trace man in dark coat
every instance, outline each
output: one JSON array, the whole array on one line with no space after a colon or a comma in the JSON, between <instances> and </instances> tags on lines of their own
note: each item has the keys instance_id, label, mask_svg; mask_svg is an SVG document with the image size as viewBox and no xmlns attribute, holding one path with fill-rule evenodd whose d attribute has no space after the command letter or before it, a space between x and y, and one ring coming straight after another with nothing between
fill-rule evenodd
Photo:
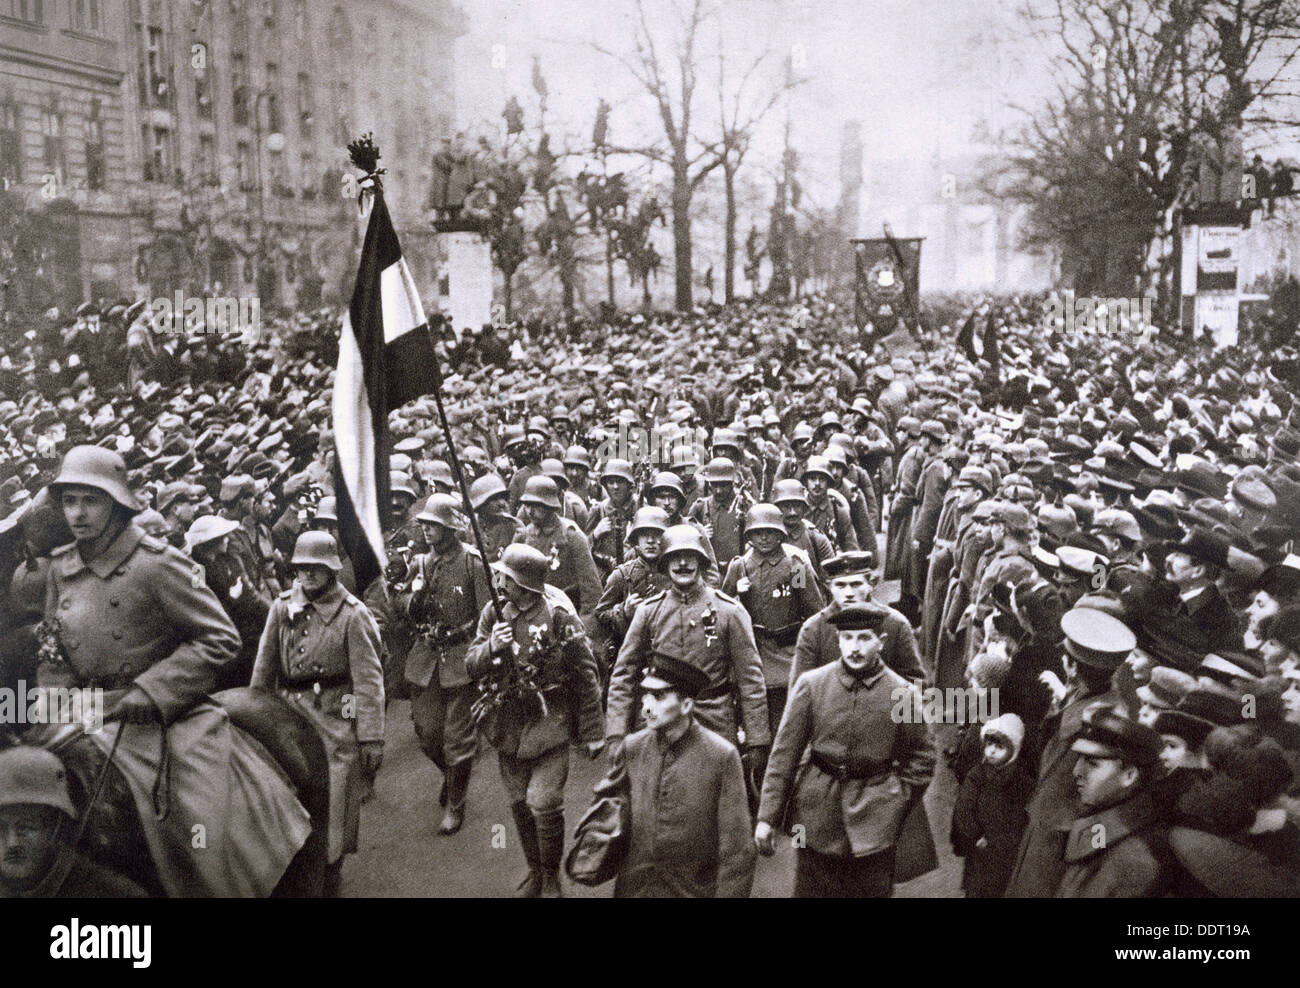
<instances>
[{"instance_id":1,"label":"man in dark coat","mask_svg":"<svg viewBox=\"0 0 1300 988\"><path fill-rule=\"evenodd\" d=\"M640 683L642 708L647 727L628 736L624 745L614 753L611 779L625 773L632 821L629 851L616 880L615 897L691 897L748 898L754 876L755 850L749 834L751 825L741 756L732 743L697 723L693 715L695 697L708 685L708 675L689 662L659 655Z\"/></svg>"}]
</instances>

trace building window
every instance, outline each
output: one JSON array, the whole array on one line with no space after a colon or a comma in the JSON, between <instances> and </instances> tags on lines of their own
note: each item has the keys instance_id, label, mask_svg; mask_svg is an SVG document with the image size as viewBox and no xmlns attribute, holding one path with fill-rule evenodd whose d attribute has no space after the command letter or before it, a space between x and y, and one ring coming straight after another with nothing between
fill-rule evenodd
<instances>
[{"instance_id":1,"label":"building window","mask_svg":"<svg viewBox=\"0 0 1300 988\"><path fill-rule=\"evenodd\" d=\"M236 125L247 126L249 122L249 91L246 56L240 53L232 54L231 72L233 91L233 117Z\"/></svg>"},{"instance_id":2,"label":"building window","mask_svg":"<svg viewBox=\"0 0 1300 988\"><path fill-rule=\"evenodd\" d=\"M106 180L103 121L101 115L101 102L97 98L91 101L89 116L86 122L86 132L85 151L88 187L93 190L100 190L104 188Z\"/></svg>"},{"instance_id":3,"label":"building window","mask_svg":"<svg viewBox=\"0 0 1300 988\"><path fill-rule=\"evenodd\" d=\"M8 4L10 15L15 18L34 24L43 24L43 0L11 0Z\"/></svg>"},{"instance_id":4,"label":"building window","mask_svg":"<svg viewBox=\"0 0 1300 988\"><path fill-rule=\"evenodd\" d=\"M102 29L99 0L74 0L70 3L71 17L71 22L73 29L85 32L99 33Z\"/></svg>"},{"instance_id":5,"label":"building window","mask_svg":"<svg viewBox=\"0 0 1300 988\"><path fill-rule=\"evenodd\" d=\"M164 50L162 28L151 25L136 25L141 41L140 87L141 106L166 107L169 102L169 78Z\"/></svg>"},{"instance_id":6,"label":"building window","mask_svg":"<svg viewBox=\"0 0 1300 988\"><path fill-rule=\"evenodd\" d=\"M269 151L268 156L269 181L273 195L285 198L292 198L294 193L289 183L289 178L287 174L284 154L280 151Z\"/></svg>"},{"instance_id":7,"label":"building window","mask_svg":"<svg viewBox=\"0 0 1300 988\"><path fill-rule=\"evenodd\" d=\"M298 73L298 106L300 129L303 136L307 137L311 136L314 114L312 84L310 75L306 73Z\"/></svg>"},{"instance_id":8,"label":"building window","mask_svg":"<svg viewBox=\"0 0 1300 988\"><path fill-rule=\"evenodd\" d=\"M142 146L144 154L144 177L145 181L166 182L172 178L168 149L169 143L169 133L167 128L142 125Z\"/></svg>"},{"instance_id":9,"label":"building window","mask_svg":"<svg viewBox=\"0 0 1300 988\"><path fill-rule=\"evenodd\" d=\"M308 34L308 17L306 0L294 0L294 26L295 38L301 46L306 42Z\"/></svg>"},{"instance_id":10,"label":"building window","mask_svg":"<svg viewBox=\"0 0 1300 988\"><path fill-rule=\"evenodd\" d=\"M300 158L300 169L302 198L306 200L315 199L317 190L316 162L311 151L302 151Z\"/></svg>"},{"instance_id":11,"label":"building window","mask_svg":"<svg viewBox=\"0 0 1300 988\"><path fill-rule=\"evenodd\" d=\"M67 174L63 115L56 105L52 103L41 111L41 127L43 146L43 165L47 172L56 175L58 184L62 185Z\"/></svg>"},{"instance_id":12,"label":"building window","mask_svg":"<svg viewBox=\"0 0 1300 988\"><path fill-rule=\"evenodd\" d=\"M240 140L237 145L236 167L239 186L240 191L249 191L253 186L252 176L253 168L249 143L245 140Z\"/></svg>"},{"instance_id":13,"label":"building window","mask_svg":"<svg viewBox=\"0 0 1300 988\"><path fill-rule=\"evenodd\" d=\"M266 67L266 94L268 130L273 133L283 131L281 108L279 101L279 94L280 84L278 66L274 63L268 63Z\"/></svg>"},{"instance_id":14,"label":"building window","mask_svg":"<svg viewBox=\"0 0 1300 988\"><path fill-rule=\"evenodd\" d=\"M207 186L214 186L219 184L216 166L215 143L213 136L209 134L200 134L195 170L201 183Z\"/></svg>"},{"instance_id":15,"label":"building window","mask_svg":"<svg viewBox=\"0 0 1300 988\"><path fill-rule=\"evenodd\" d=\"M0 103L0 180L12 184L22 180L21 116L18 105L12 102Z\"/></svg>"}]
</instances>

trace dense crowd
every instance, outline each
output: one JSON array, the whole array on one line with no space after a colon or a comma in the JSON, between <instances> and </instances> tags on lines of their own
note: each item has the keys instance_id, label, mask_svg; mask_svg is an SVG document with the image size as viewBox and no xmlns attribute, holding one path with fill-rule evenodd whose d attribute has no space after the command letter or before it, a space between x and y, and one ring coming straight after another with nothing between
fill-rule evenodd
<instances>
[{"instance_id":1,"label":"dense crowd","mask_svg":"<svg viewBox=\"0 0 1300 988\"><path fill-rule=\"evenodd\" d=\"M943 758L959 783L949 832L968 896L1290 896L1300 892L1300 452L1300 356L1249 344L1221 349L1149 333L1064 335L1021 299L982 303L915 337L861 335L843 308L818 297L790 307L753 303L563 327L537 322L442 342L445 399L469 493L466 504L430 397L392 414L388 568L364 587L339 543L330 410L339 316L326 310L273 323L260 336L155 334L140 303L44 324L0 344L0 671L7 687L51 678L109 689L118 721L175 723L188 706L221 689L252 684L278 693L314 723L329 752L331 888L343 855L357 846L358 806L381 766L385 706L407 699L421 748L441 770L442 834L462 828L471 766L493 746L528 867L522 895L559 895L566 834L563 799L571 743L612 762L578 834L568 873L579 880L601 833L630 827L611 873L617 895L748 895L757 855L796 842L795 895L881 895L934 864L922 798ZM186 592L114 591L142 557L153 581L183 581ZM288 802L265 794L268 818L249 831L302 829ZM53 769L13 762L28 744L0 753L0 783ZM75 817L67 794L41 808ZM959 323L979 325L981 353ZM303 841L281 847L281 870Z\"/></svg>"}]
</instances>

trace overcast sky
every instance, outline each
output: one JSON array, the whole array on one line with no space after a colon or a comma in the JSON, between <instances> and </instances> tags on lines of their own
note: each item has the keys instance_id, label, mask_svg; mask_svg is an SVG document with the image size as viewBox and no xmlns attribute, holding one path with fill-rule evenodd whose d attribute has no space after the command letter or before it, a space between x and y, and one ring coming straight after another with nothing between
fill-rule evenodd
<instances>
[{"instance_id":1,"label":"overcast sky","mask_svg":"<svg viewBox=\"0 0 1300 988\"><path fill-rule=\"evenodd\" d=\"M1032 58L1015 16L1015 0L727 0L701 37L701 80L694 109L701 133L710 137L718 116L716 76L720 46L730 72L738 72L766 50L768 75L752 88L756 96L766 92L790 52L808 81L788 103L792 142L802 157L806 191L817 204L830 206L838 194L838 154L844 122L861 119L866 158L928 157L961 152L981 116L996 127L1012 120L1007 103L1034 99ZM518 95L533 123L538 109L531 83L533 56L539 57L549 90L548 123L556 138L567 133L572 147L589 140L598 97L612 102L611 140L632 144L663 135L652 103L621 64L595 50L594 44L632 56L634 0L463 0L471 32L458 43L458 109L461 127L501 126L500 112L508 95ZM783 102L768 118L752 153L756 167L776 167L788 108ZM666 47L672 23L670 0L647 0L655 34Z\"/></svg>"}]
</instances>

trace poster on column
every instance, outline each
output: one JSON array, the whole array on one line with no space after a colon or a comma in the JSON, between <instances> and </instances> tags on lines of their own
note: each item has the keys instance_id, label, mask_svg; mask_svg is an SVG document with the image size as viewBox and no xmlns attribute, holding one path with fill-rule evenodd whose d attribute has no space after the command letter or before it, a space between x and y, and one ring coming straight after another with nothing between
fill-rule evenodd
<instances>
[{"instance_id":1,"label":"poster on column","mask_svg":"<svg viewBox=\"0 0 1300 988\"><path fill-rule=\"evenodd\" d=\"M491 322L493 274L490 246L482 235L472 232L453 232L441 234L446 257L447 295L442 304L456 330L478 332L486 324Z\"/></svg>"}]
</instances>

